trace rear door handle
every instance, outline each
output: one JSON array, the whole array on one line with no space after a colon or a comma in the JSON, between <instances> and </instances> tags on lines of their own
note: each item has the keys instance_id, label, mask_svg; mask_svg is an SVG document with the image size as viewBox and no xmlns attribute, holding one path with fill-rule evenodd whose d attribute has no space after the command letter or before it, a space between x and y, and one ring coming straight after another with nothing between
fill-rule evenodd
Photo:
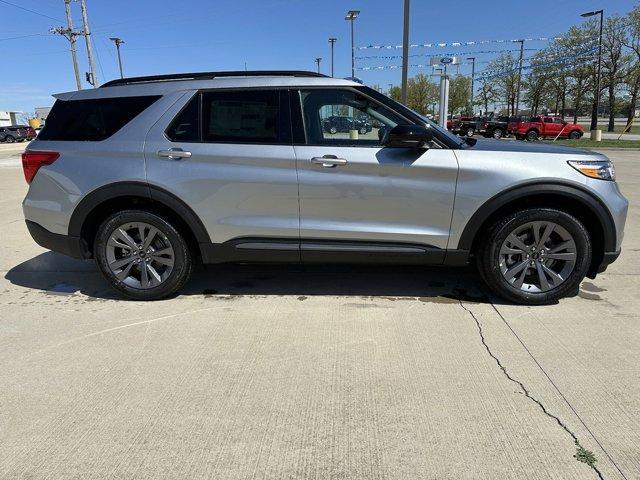
<instances>
[{"instance_id":1,"label":"rear door handle","mask_svg":"<svg viewBox=\"0 0 640 480\"><path fill-rule=\"evenodd\" d=\"M340 158L334 155L325 155L321 157L315 157L311 158L311 163L320 165L325 168L333 168L339 166L345 165L348 163L346 159Z\"/></svg>"},{"instance_id":2,"label":"rear door handle","mask_svg":"<svg viewBox=\"0 0 640 480\"><path fill-rule=\"evenodd\" d=\"M160 150L157 152L159 157L167 158L177 160L184 158L190 158L192 155L192 153L188 151L184 151L178 148L173 148L168 150Z\"/></svg>"}]
</instances>

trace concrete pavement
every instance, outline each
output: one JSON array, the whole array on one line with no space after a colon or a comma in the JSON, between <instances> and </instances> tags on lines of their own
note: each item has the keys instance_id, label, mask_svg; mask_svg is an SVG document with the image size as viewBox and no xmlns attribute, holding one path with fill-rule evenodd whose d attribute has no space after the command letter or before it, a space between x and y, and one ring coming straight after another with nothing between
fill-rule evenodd
<instances>
[{"instance_id":1,"label":"concrete pavement","mask_svg":"<svg viewBox=\"0 0 640 480\"><path fill-rule=\"evenodd\" d=\"M631 204L622 258L603 275L583 283L579 296L545 308L504 305L486 297L474 272L462 270L364 267L226 266L198 272L181 296L152 304L121 300L109 290L92 263L73 260L41 249L29 239L19 205L26 189L20 169L7 163L0 171L0 221L4 248L0 252L0 433L0 478L116 478L327 479L640 479L640 168L637 151L607 152L615 162L620 184ZM596 457L595 469L577 460L576 441Z\"/></svg>"}]
</instances>

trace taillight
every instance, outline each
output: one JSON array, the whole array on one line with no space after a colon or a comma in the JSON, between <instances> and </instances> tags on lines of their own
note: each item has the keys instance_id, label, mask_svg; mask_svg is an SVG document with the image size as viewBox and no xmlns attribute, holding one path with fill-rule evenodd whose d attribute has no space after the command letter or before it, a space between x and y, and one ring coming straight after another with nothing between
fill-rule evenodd
<instances>
[{"instance_id":1,"label":"taillight","mask_svg":"<svg viewBox=\"0 0 640 480\"><path fill-rule=\"evenodd\" d=\"M30 184L40 167L44 165L50 165L59 158L59 152L31 151L25 151L22 155L22 162L25 179Z\"/></svg>"}]
</instances>

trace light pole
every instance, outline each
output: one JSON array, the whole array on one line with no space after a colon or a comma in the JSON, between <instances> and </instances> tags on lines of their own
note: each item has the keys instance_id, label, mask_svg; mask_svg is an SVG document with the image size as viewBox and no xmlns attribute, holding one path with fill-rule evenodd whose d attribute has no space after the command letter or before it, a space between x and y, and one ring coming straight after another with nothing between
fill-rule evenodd
<instances>
[{"instance_id":1,"label":"light pole","mask_svg":"<svg viewBox=\"0 0 640 480\"><path fill-rule=\"evenodd\" d=\"M120 77L123 78L123 71L121 59L120 49L120 45L125 43L123 40L117 37L111 37L110 40L114 42L116 46L117 52L118 61L120 73Z\"/></svg>"},{"instance_id":2,"label":"light pole","mask_svg":"<svg viewBox=\"0 0 640 480\"><path fill-rule=\"evenodd\" d=\"M521 86L522 73L523 65L523 59L524 45L525 39L514 41L520 43L519 66L519 71L517 84L516 99L515 112L515 116L519 115L520 92Z\"/></svg>"},{"instance_id":3,"label":"light pole","mask_svg":"<svg viewBox=\"0 0 640 480\"><path fill-rule=\"evenodd\" d=\"M410 0L404 0L404 10L403 33L403 48L402 71L402 85L401 100L404 105L407 101L408 66L409 33L410 5Z\"/></svg>"},{"instance_id":4,"label":"light pole","mask_svg":"<svg viewBox=\"0 0 640 480\"><path fill-rule=\"evenodd\" d=\"M315 60L315 61L317 65L317 72L319 75L320 71L320 64L322 59L321 57L317 57Z\"/></svg>"},{"instance_id":5,"label":"light pole","mask_svg":"<svg viewBox=\"0 0 640 480\"><path fill-rule=\"evenodd\" d=\"M351 73L352 78L355 78L355 57L354 34L354 21L357 17L361 11L353 10L349 10L346 15L344 19L351 22L351 67L352 75Z\"/></svg>"},{"instance_id":6,"label":"light pole","mask_svg":"<svg viewBox=\"0 0 640 480\"><path fill-rule=\"evenodd\" d=\"M331 77L334 77L334 44L336 43L337 39L334 37L330 37L329 40L328 40L331 46Z\"/></svg>"},{"instance_id":7,"label":"light pole","mask_svg":"<svg viewBox=\"0 0 640 480\"><path fill-rule=\"evenodd\" d=\"M470 57L466 58L472 62L471 81L471 107L472 113L473 115L474 105L474 87L475 67L475 63L476 57Z\"/></svg>"},{"instance_id":8,"label":"light pole","mask_svg":"<svg viewBox=\"0 0 640 480\"><path fill-rule=\"evenodd\" d=\"M581 14L582 17L586 18L597 15L600 15L599 42L598 52L597 73L596 86L594 94L594 101L592 111L591 125L590 128L593 131L597 129L598 123L598 115L600 94L601 72L602 48L603 26L603 9L600 10L588 12Z\"/></svg>"}]
</instances>

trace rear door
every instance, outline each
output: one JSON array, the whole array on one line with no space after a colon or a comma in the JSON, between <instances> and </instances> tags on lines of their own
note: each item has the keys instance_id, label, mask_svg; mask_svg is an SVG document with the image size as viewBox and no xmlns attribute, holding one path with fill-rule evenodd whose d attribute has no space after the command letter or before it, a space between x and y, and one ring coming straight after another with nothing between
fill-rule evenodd
<instances>
[{"instance_id":1,"label":"rear door","mask_svg":"<svg viewBox=\"0 0 640 480\"><path fill-rule=\"evenodd\" d=\"M299 223L298 190L294 152L291 140L288 93L275 89L254 89L232 90L228 89L188 93L164 114L149 132L145 147L146 167L148 182L172 193L188 205L202 221L214 244L232 243L234 247L243 242L255 246L266 239L289 239L295 259L299 259L298 248Z\"/></svg>"},{"instance_id":2,"label":"rear door","mask_svg":"<svg viewBox=\"0 0 640 480\"><path fill-rule=\"evenodd\" d=\"M384 254L411 248L408 244L417 245L430 251L434 260L443 258L447 244L454 199L457 170L457 163L453 150L435 147L428 150L399 148L383 148L381 140L387 130L400 123L410 123L399 115L354 89L322 89L302 90L292 97L292 104L302 115L305 132L304 143L295 145L300 193L300 215L301 253L303 261L313 257L313 253L329 249L333 251L346 250L356 252L363 249ZM352 118L353 125L362 120L372 125L381 125L363 134L355 129L345 132L330 133L321 128L323 119L336 114Z\"/></svg>"}]
</instances>

